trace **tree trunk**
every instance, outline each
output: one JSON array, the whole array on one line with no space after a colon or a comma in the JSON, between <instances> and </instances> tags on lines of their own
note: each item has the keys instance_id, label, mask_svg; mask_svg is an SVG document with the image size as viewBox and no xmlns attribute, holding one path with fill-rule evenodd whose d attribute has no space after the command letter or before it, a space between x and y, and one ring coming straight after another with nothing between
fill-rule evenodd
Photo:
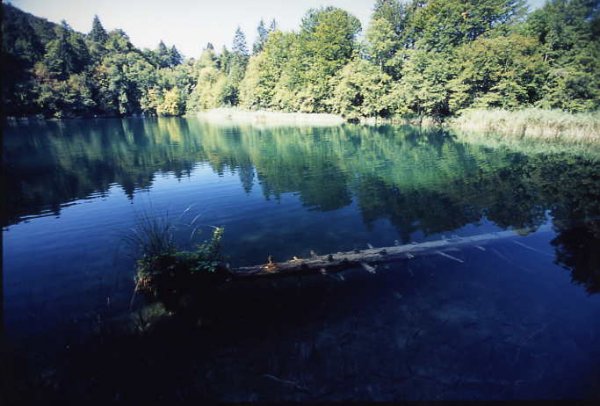
<instances>
[{"instance_id":1,"label":"tree trunk","mask_svg":"<svg viewBox=\"0 0 600 406\"><path fill-rule=\"evenodd\" d=\"M483 250L485 249L482 245L495 240L520 237L513 231L504 231L465 237L454 237L447 239L402 245L351 251L341 252L301 259L297 258L284 262L276 263L272 261L270 256L267 264L242 267L232 270L234 277L281 276L303 274L337 272L353 267L361 266L369 272L375 273L375 268L371 265L410 259L417 256L437 254L458 262L464 262L461 259L447 253L458 248L471 245ZM549 226L539 227L538 232L545 232L550 230Z\"/></svg>"}]
</instances>

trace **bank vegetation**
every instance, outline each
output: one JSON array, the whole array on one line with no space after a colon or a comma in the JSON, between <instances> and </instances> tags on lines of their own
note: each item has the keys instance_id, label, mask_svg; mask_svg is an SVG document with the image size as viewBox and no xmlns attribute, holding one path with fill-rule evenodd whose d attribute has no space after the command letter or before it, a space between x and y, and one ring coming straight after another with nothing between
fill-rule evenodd
<instances>
[{"instance_id":1,"label":"bank vegetation","mask_svg":"<svg viewBox=\"0 0 600 406\"><path fill-rule=\"evenodd\" d=\"M296 31L281 31L275 21L258 24L256 41L250 49L241 28L236 30L231 48L216 49L208 42L199 58L186 58L174 47L161 42L155 50L135 48L124 30L106 31L96 16L91 32L82 35L64 22L58 25L25 13L10 5L2 5L3 62L2 69L3 116L29 116L60 117L144 114L174 116L226 106L250 110L337 114L350 121L406 120L422 122L425 116L438 123L452 117L459 128L490 131L550 139L560 133L569 138L588 140L597 129L597 114L565 114L597 111L600 105L600 9L594 0L550 0L540 8L530 11L522 0L408 0L375 0L370 21L364 31L359 20L341 8L329 7L308 10ZM520 112L513 116L500 111Z\"/></svg>"}]
</instances>

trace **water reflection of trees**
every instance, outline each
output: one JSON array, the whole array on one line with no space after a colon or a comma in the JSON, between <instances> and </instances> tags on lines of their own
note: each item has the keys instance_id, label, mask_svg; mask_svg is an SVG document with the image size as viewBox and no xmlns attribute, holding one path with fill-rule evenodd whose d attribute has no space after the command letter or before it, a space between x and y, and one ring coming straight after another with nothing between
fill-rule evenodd
<instances>
[{"instance_id":1,"label":"water reflection of trees","mask_svg":"<svg viewBox=\"0 0 600 406\"><path fill-rule=\"evenodd\" d=\"M194 120L172 119L132 119L128 120L77 120L61 122L35 122L27 126L9 127L5 132L3 156L6 193L4 201L3 225L18 222L21 217L50 209L58 213L63 203L108 191L111 185L119 184L131 199L139 189L151 187L157 172L173 172L177 177L188 176L198 162L207 162L216 174L237 173L244 191L249 192L259 183L265 199L278 198L285 193L297 193L304 206L321 211L343 208L355 200L367 225L384 217L396 226L403 240L408 241L412 232L419 230L427 234L449 231L481 220L484 216L502 227L534 229L546 221L546 211L551 213L558 234L554 241L557 262L573 271L573 278L584 283L590 292L598 290L598 256L592 248L600 246L598 223L600 216L600 161L573 154L515 153L506 149L456 142L444 131L420 131L408 128L346 126L330 128L284 128L218 127Z\"/></svg>"}]
</instances>

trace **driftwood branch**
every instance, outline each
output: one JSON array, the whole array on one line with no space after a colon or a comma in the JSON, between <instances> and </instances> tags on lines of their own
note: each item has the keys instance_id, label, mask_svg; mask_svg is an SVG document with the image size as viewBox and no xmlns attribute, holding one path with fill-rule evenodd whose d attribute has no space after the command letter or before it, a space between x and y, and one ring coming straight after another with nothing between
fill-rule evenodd
<instances>
[{"instance_id":1,"label":"driftwood branch","mask_svg":"<svg viewBox=\"0 0 600 406\"><path fill-rule=\"evenodd\" d=\"M309 258L297 258L284 262L275 263L270 255L266 264L243 267L232 270L234 277L280 276L301 274L318 273L326 274L330 272L342 271L349 268L362 266L367 272L376 273L373 265L398 261L413 258L417 256L437 254L458 262L464 262L463 260L447 253L459 247L468 246L473 246L481 250L486 250L481 246L495 240L520 237L513 231L503 231L466 237L454 237L447 239L402 245L377 248L373 248L369 245L369 249L335 253L319 256L314 254ZM549 231L550 226L543 226L536 231L540 232Z\"/></svg>"}]
</instances>

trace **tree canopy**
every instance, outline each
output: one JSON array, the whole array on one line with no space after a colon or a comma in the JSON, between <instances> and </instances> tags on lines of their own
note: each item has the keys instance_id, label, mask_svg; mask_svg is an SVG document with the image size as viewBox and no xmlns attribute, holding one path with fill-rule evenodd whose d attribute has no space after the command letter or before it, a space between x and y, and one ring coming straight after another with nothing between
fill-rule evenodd
<instances>
[{"instance_id":1,"label":"tree canopy","mask_svg":"<svg viewBox=\"0 0 600 406\"><path fill-rule=\"evenodd\" d=\"M529 13L521 0L374 0L372 16L363 34L359 19L335 6L307 10L297 31L285 32L278 30L276 22L259 21L256 40L250 51L244 33L238 26L230 48L224 47L218 53L210 42L198 58L184 58L175 46L160 42L154 50L136 48L123 30L106 31L97 15L88 34L78 33L65 22L59 25L23 12L11 5L2 4L2 79L3 115L16 116L38 114L46 116L113 115L144 114L173 115L226 105L239 105L245 108L311 112L336 112L350 119L370 116L427 115L441 118L460 113L463 109L496 107L515 109L530 107L556 108L572 112L595 110L600 107L600 8L597 0L550 0L541 8Z\"/></svg>"}]
</instances>

